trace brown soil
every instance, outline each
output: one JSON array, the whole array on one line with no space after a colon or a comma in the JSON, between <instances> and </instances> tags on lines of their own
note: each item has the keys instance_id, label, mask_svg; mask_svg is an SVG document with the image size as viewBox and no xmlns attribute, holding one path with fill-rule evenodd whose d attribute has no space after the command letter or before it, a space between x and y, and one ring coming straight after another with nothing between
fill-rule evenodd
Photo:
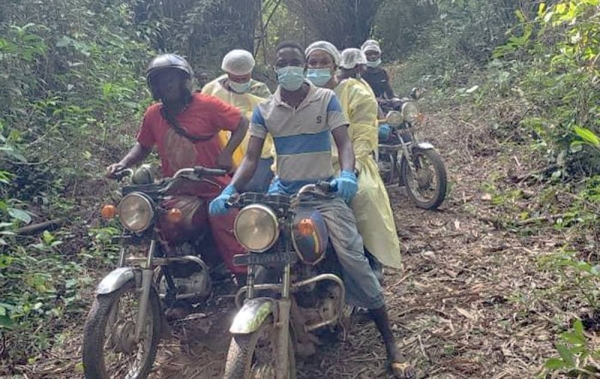
<instances>
[{"instance_id":1,"label":"brown soil","mask_svg":"<svg viewBox=\"0 0 600 379\"><path fill-rule=\"evenodd\" d=\"M449 110L428 118L426 134L438 148L446 163L450 180L450 192L440 211L421 211L411 204L401 188L389 188L401 240L404 269L400 271L386 270L385 289L391 317L401 350L418 369L420 378L532 378L539 374L546 358L556 355L553 345L562 323L570 314L558 304L536 298L535 291L551 288L555 279L539 268L539 258L555 251L564 241L564 236L548 227L541 232L538 224L544 224L544 216L534 226L523 222L519 228L506 227L507 223L520 220L518 214L535 206L524 196L500 204L495 199L496 194L520 189L523 194L538 193L541 187L527 187L524 181L515 185L511 179L535 170L531 152L524 146L512 145L493 137L484 117L466 122L446 116L459 112ZM163 341L152 378L218 378L223 369L229 338L227 328L232 315L229 298L220 309L208 311L206 316L180 322L174 328L174 337ZM355 324L347 341L322 348L317 356L298 364L299 378L386 378L384 350L373 323ZM67 351L53 352L56 359L28 368L29 377L81 377L79 346L76 338Z\"/></svg>"}]
</instances>

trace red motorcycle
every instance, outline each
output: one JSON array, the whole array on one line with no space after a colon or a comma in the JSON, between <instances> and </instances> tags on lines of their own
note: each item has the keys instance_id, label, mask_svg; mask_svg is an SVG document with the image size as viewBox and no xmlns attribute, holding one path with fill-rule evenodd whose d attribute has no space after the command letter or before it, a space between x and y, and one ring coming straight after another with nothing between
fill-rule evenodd
<instances>
[{"instance_id":1,"label":"red motorcycle","mask_svg":"<svg viewBox=\"0 0 600 379\"><path fill-rule=\"evenodd\" d=\"M199 167L179 170L174 176L155 183L147 168L143 166L135 172L126 169L116 176L120 179L132 174L131 184L121 188L122 198L117 206L107 205L102 208L102 215L106 218L118 218L124 230L123 235L119 239L122 245L117 268L104 277L96 289L96 296L85 324L83 340L83 365L86 378L108 379L113 378L141 379L147 377L151 370L155 359L162 329L166 324L165 310L172 308L177 302L200 303L210 296L212 288L211 265L207 260L211 256L207 240L208 224L201 217L185 220L186 214L206 214L202 212L190 212L189 206L207 206L206 204L182 201L186 196L173 196L188 192L191 186L195 190L220 191L220 185L210 178L228 174L225 170ZM145 255L134 254L140 251L140 246L145 248Z\"/></svg>"}]
</instances>

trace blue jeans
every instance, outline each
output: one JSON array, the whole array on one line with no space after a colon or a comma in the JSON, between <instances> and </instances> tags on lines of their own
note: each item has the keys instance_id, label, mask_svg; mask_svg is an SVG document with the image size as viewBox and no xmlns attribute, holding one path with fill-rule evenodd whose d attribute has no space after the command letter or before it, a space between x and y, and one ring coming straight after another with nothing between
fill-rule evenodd
<instances>
[{"instance_id":1,"label":"blue jeans","mask_svg":"<svg viewBox=\"0 0 600 379\"><path fill-rule=\"evenodd\" d=\"M321 214L327 226L330 240L335 250L341 269L346 292L346 302L351 306L370 309L378 309L385 305L383 290L369 263L364 251L362 238L358 233L356 222L352 209L340 198L336 197L328 199L315 199L301 202L303 204L318 210ZM256 271L256 283L272 283L276 280L275 276L281 274L275 270L261 267Z\"/></svg>"},{"instance_id":2,"label":"blue jeans","mask_svg":"<svg viewBox=\"0 0 600 379\"><path fill-rule=\"evenodd\" d=\"M273 163L273 158L261 158L258 163L257 169L254 175L250 181L244 186L243 191L248 192L253 192L266 193L273 178L273 172L271 171L271 167Z\"/></svg>"},{"instance_id":3,"label":"blue jeans","mask_svg":"<svg viewBox=\"0 0 600 379\"><path fill-rule=\"evenodd\" d=\"M334 248L343 273L343 279L346 289L346 298L348 305L370 309L376 309L385 305L383 290L370 265L364 252L363 241L357 230L356 220L350 208L341 198L312 200L307 202L321 213L327 225L330 240Z\"/></svg>"}]
</instances>

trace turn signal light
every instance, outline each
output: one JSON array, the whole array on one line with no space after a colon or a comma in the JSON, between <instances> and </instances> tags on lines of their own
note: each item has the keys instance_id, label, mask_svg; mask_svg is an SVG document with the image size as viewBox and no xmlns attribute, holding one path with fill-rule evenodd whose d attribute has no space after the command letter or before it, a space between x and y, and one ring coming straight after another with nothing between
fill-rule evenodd
<instances>
[{"instance_id":1,"label":"turn signal light","mask_svg":"<svg viewBox=\"0 0 600 379\"><path fill-rule=\"evenodd\" d=\"M298 223L297 228L299 233L304 236L312 235L315 231L315 227L313 221L310 219L303 219Z\"/></svg>"},{"instance_id":2,"label":"turn signal light","mask_svg":"<svg viewBox=\"0 0 600 379\"><path fill-rule=\"evenodd\" d=\"M115 217L117 213L117 208L113 205L104 205L101 210L101 214L103 218L107 219L111 219Z\"/></svg>"},{"instance_id":3,"label":"turn signal light","mask_svg":"<svg viewBox=\"0 0 600 379\"><path fill-rule=\"evenodd\" d=\"M180 209L176 208L172 208L167 211L166 217L169 222L174 223L178 223L182 221L183 217L182 211Z\"/></svg>"}]
</instances>

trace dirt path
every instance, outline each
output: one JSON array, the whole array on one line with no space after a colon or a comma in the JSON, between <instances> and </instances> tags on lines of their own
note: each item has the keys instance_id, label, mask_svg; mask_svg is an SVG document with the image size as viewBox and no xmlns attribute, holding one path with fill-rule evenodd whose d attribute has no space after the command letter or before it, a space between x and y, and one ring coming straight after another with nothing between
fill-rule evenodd
<instances>
[{"instance_id":1,"label":"dirt path","mask_svg":"<svg viewBox=\"0 0 600 379\"><path fill-rule=\"evenodd\" d=\"M479 126L449 119L442 115L430 116L427 135L436 137L430 139L442 151L451 179L451 193L439 212L432 212L415 209L399 188L389 188L401 240L404 266L403 271L386 270L385 289L393 324L403 352L419 369L420 377L441 378L533 378L547 357L553 355L554 324L551 309L531 310L528 297L535 289L550 285L547 279L537 271L537 258L555 248L547 236L532 234L526 236L497 227L495 220L512 216L500 212L486 188L499 183L511 189L506 172L518 173L527 172L527 151L517 148L500 150L498 145L478 142L488 133L480 119ZM175 326L176 337L165 341L161 347L153 378L218 378L223 368L229 337L226 331L232 316L230 312L216 311ZM385 353L373 323L355 324L347 341L323 348L316 357L298 363L299 378L386 378L384 367ZM77 359L77 351L69 359Z\"/></svg>"},{"instance_id":2,"label":"dirt path","mask_svg":"<svg viewBox=\"0 0 600 379\"><path fill-rule=\"evenodd\" d=\"M534 288L547 285L536 269L536 258L555 247L545 243L547 237L523 236L495 228L494 220L498 213L485 190L485 184L494 182L511 168L516 172L526 172L526 151L499 151L473 142L486 130L473 126L465 131L465 125L439 116L430 117L429 134L440 149L446 161L451 180L451 193L439 212L422 211L412 206L402 189L389 188L402 243L404 271L386 271L385 288L392 320L403 352L419 368L421 377L446 378L533 378L546 358L552 354L552 323L549 315L527 312L527 296ZM373 323L354 325L348 340L323 348L315 358L298 363L299 378L387 378L384 368L385 355ZM229 318L220 313L204 326L219 337L205 345L193 342L170 341L163 351L156 377L216 378L222 370L227 347L226 330ZM179 331L189 335L189 326Z\"/></svg>"}]
</instances>

